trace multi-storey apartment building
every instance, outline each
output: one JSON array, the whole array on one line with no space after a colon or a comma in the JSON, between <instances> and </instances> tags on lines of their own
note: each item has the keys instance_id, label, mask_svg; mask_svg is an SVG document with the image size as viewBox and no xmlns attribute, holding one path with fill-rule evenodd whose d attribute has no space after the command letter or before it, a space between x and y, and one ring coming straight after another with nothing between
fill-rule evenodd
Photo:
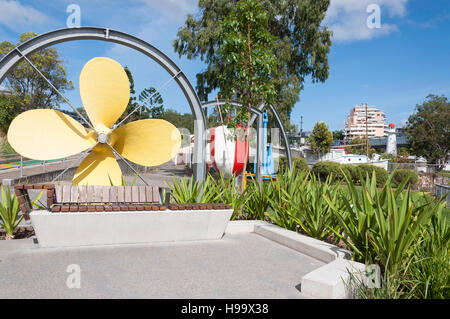
<instances>
[{"instance_id":1,"label":"multi-storey apartment building","mask_svg":"<svg viewBox=\"0 0 450 319\"><path fill-rule=\"evenodd\" d=\"M350 114L347 119L345 130L345 136L346 140L350 140L356 137L360 137L365 138L367 128L367 134L369 138L374 137L380 137L387 136L387 132L386 117L384 112L372 106L358 105L351 109Z\"/></svg>"}]
</instances>

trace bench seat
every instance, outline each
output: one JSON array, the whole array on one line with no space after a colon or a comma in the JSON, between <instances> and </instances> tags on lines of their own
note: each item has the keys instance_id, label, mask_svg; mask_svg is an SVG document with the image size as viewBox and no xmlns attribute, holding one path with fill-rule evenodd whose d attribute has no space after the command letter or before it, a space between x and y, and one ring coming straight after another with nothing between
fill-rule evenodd
<instances>
[{"instance_id":1,"label":"bench seat","mask_svg":"<svg viewBox=\"0 0 450 319\"><path fill-rule=\"evenodd\" d=\"M84 186L62 185L33 185L27 184L25 185L17 185L14 187L24 219L29 221L29 214L33 209L28 192L31 189L44 189L47 193L47 210L55 213L62 212L97 212L120 211L163 211L168 209L172 211L187 210L216 210L231 209L232 205L222 204L199 203L187 204L170 204L170 189L156 186Z\"/></svg>"}]
</instances>

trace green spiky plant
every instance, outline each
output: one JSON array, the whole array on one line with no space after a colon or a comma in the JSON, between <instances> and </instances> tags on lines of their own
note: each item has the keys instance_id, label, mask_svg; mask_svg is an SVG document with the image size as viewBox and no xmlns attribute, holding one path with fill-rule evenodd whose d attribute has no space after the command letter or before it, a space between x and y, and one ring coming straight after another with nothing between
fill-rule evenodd
<instances>
[{"instance_id":1,"label":"green spiky plant","mask_svg":"<svg viewBox=\"0 0 450 319\"><path fill-rule=\"evenodd\" d=\"M324 240L330 237L333 233L330 228L336 228L338 223L336 218L332 212L330 206L324 198L325 193L332 202L336 202L339 195L339 185L333 183L332 176L328 176L324 182L320 182L314 175L311 175L307 183L302 183L298 193L298 201L292 201L290 195L283 198L285 202L291 203L278 209L285 209L287 214L299 225L303 233L309 236L320 240Z\"/></svg>"},{"instance_id":2,"label":"green spiky plant","mask_svg":"<svg viewBox=\"0 0 450 319\"><path fill-rule=\"evenodd\" d=\"M421 239L421 229L429 224L433 215L439 214L443 207L442 201L431 202L420 205L413 204L410 188L404 189L409 179L405 179L394 191L392 187L393 174L390 175L381 190L377 188L376 176L374 171L371 178L367 174L365 179L361 178L362 187L357 188L347 173L343 172L346 181L348 196L341 196L341 202L336 204L328 195L324 195L340 225L340 230L332 229L336 236L340 237L353 251L355 259L368 263L378 263L392 274L396 274L404 263L412 254L411 245Z\"/></svg>"},{"instance_id":3,"label":"green spiky plant","mask_svg":"<svg viewBox=\"0 0 450 319\"><path fill-rule=\"evenodd\" d=\"M307 182L307 171L298 171L294 169L290 170L286 168L283 174L279 174L276 180L270 182L271 186L271 191L269 200L271 205L270 209L265 214L270 220L280 226L290 230L297 230L298 223L295 222L287 212L291 211L299 201L299 197L301 192Z\"/></svg>"},{"instance_id":4,"label":"green spiky plant","mask_svg":"<svg viewBox=\"0 0 450 319\"><path fill-rule=\"evenodd\" d=\"M0 203L0 220L1 218L0 226L5 229L6 235L6 239L9 240L14 239L14 233L24 216L18 216L19 210L19 203L16 195L10 193L10 190L8 186L1 186L1 191L2 203Z\"/></svg>"},{"instance_id":5,"label":"green spiky plant","mask_svg":"<svg viewBox=\"0 0 450 319\"><path fill-rule=\"evenodd\" d=\"M214 203L217 197L217 191L214 185L213 179L209 174L203 182L194 181L193 176L189 179L184 179L178 180L174 178L171 183L166 183L170 187L172 196L175 202L179 204L188 203Z\"/></svg>"}]
</instances>

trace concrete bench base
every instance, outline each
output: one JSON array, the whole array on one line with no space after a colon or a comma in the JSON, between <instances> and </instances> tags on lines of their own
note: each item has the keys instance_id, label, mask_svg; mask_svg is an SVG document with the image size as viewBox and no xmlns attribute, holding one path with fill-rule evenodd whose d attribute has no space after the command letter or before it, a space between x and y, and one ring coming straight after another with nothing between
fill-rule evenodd
<instances>
[{"instance_id":1,"label":"concrete bench base","mask_svg":"<svg viewBox=\"0 0 450 319\"><path fill-rule=\"evenodd\" d=\"M48 211L34 211L30 213L31 221L36 233L37 238L41 247L52 247L98 245L142 243L220 239L223 235L232 214L232 209L217 210L152 211L114 212L84 212L52 213Z\"/></svg>"},{"instance_id":2,"label":"concrete bench base","mask_svg":"<svg viewBox=\"0 0 450 319\"><path fill-rule=\"evenodd\" d=\"M344 259L336 259L336 260L325 265L307 274L302 278L301 289L302 294L306 297L332 299L345 299L350 297L349 285L350 279L350 273L354 275L357 280L361 282L362 275L365 271L366 266L364 264Z\"/></svg>"}]
</instances>

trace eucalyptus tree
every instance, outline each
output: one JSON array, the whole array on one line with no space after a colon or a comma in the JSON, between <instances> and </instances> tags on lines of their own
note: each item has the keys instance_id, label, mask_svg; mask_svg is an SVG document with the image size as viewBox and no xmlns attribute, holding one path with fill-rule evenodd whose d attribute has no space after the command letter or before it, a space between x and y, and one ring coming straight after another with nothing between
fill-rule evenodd
<instances>
[{"instance_id":1,"label":"eucalyptus tree","mask_svg":"<svg viewBox=\"0 0 450 319\"><path fill-rule=\"evenodd\" d=\"M258 2L264 9L267 15L267 31L274 37L273 52L278 62L277 71L271 74L270 82L275 88L275 104L285 126L290 127L289 116L294 105L299 99L299 94L306 79L310 79L313 82L323 82L327 79L329 74L328 55L331 44L331 32L322 23L329 5L330 0L281 0L277 1L259 0ZM201 100L207 101L210 93L217 89L222 90L220 79L220 75L225 73L222 56L218 50L224 43L223 35L225 26L222 22L232 12L236 9L237 0L198 0L199 13L195 15L188 15L173 44L175 50L180 56L186 56L189 60L198 58L206 64L206 69L197 74L197 84L196 89Z\"/></svg>"}]
</instances>

